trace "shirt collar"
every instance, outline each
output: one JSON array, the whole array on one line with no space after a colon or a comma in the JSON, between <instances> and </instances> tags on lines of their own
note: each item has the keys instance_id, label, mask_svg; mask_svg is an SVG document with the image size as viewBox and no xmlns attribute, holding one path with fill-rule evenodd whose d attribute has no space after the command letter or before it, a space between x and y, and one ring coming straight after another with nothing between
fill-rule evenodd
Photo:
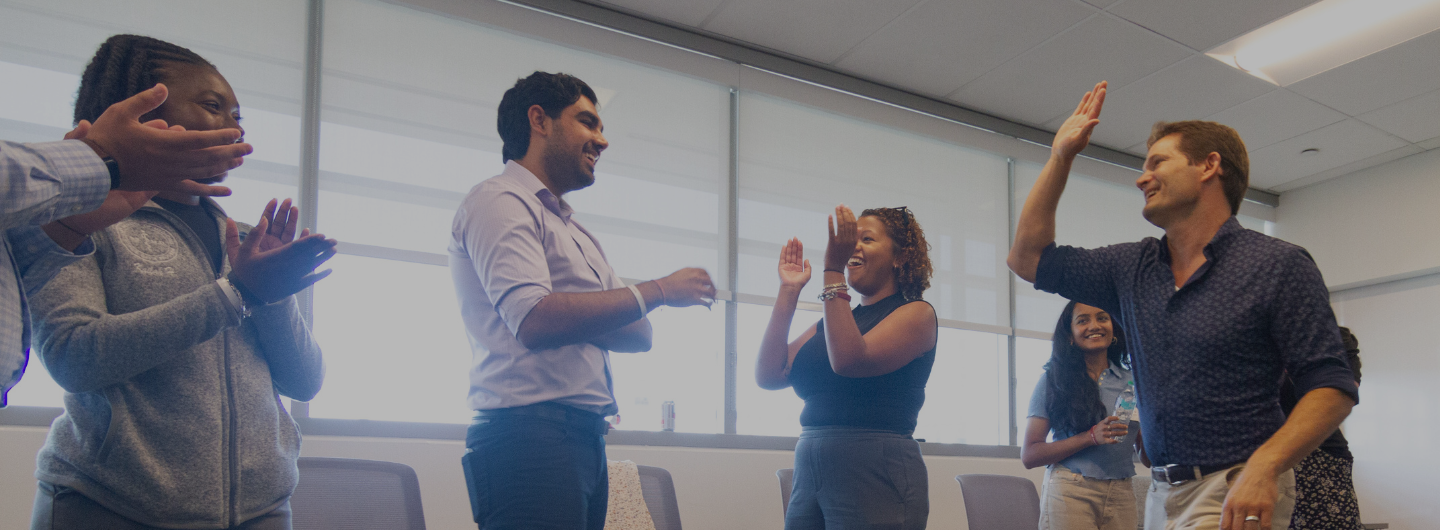
<instances>
[{"instance_id":1,"label":"shirt collar","mask_svg":"<svg viewBox=\"0 0 1440 530\"><path fill-rule=\"evenodd\" d=\"M1214 249L1218 246L1223 245L1225 239L1231 235L1244 230L1235 216L1231 216L1225 221L1202 251L1206 258L1208 263L1215 259ZM1164 235L1160 240L1159 254L1163 262L1170 263L1170 257L1168 243L1168 235Z\"/></svg>"},{"instance_id":2,"label":"shirt collar","mask_svg":"<svg viewBox=\"0 0 1440 530\"><path fill-rule=\"evenodd\" d=\"M568 222L574 210L561 198L556 196L529 170L514 160L506 161L505 169L500 176L511 180L523 186L529 192L533 193L548 210Z\"/></svg>"}]
</instances>

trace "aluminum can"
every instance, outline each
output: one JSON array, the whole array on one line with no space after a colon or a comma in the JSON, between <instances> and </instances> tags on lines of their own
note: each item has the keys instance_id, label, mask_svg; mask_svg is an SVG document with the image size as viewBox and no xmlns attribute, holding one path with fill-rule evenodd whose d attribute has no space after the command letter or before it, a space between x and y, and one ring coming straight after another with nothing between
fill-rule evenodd
<instances>
[{"instance_id":1,"label":"aluminum can","mask_svg":"<svg viewBox=\"0 0 1440 530\"><path fill-rule=\"evenodd\" d=\"M675 403L672 401L664 401L661 406L661 423L662 431L673 432L675 429L675 414L674 407Z\"/></svg>"}]
</instances>

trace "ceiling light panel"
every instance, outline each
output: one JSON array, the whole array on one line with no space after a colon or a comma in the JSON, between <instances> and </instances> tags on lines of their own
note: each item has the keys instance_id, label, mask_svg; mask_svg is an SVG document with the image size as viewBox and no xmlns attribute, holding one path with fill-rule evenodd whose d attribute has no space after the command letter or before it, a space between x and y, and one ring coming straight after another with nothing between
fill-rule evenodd
<instances>
[{"instance_id":1,"label":"ceiling light panel","mask_svg":"<svg viewBox=\"0 0 1440 530\"><path fill-rule=\"evenodd\" d=\"M1323 0L1206 52L1211 57L1279 86L1285 86L1440 29L1440 0Z\"/></svg>"}]
</instances>

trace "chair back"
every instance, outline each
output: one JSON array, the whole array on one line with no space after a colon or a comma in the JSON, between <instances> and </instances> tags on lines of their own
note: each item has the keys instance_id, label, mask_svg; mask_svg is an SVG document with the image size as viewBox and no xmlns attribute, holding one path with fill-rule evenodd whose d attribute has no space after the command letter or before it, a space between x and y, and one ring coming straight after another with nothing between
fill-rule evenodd
<instances>
[{"instance_id":1,"label":"chair back","mask_svg":"<svg viewBox=\"0 0 1440 530\"><path fill-rule=\"evenodd\" d=\"M1034 483L1027 478L1007 475L963 474L955 477L961 486L969 529L974 530L1032 530L1038 527L1040 515L1039 497Z\"/></svg>"},{"instance_id":2,"label":"chair back","mask_svg":"<svg viewBox=\"0 0 1440 530\"><path fill-rule=\"evenodd\" d=\"M782 517L788 514L788 506L792 494L793 484L793 468L779 469L776 474L779 480L782 500Z\"/></svg>"},{"instance_id":3,"label":"chair back","mask_svg":"<svg viewBox=\"0 0 1440 530\"><path fill-rule=\"evenodd\" d=\"M298 459L299 481L290 500L293 530L425 530L418 479L413 469L403 464L379 461L333 458L302 457Z\"/></svg>"},{"instance_id":4,"label":"chair back","mask_svg":"<svg viewBox=\"0 0 1440 530\"><path fill-rule=\"evenodd\" d=\"M656 530L682 530L676 493L671 474L666 469L657 467L637 465L644 501L651 516Z\"/></svg>"},{"instance_id":5,"label":"chair back","mask_svg":"<svg viewBox=\"0 0 1440 530\"><path fill-rule=\"evenodd\" d=\"M1131 479L1136 501L1138 514L1137 522L1137 530L1143 530L1144 526L1147 498L1148 500L1148 491L1151 485L1152 479L1149 475L1136 475Z\"/></svg>"}]
</instances>

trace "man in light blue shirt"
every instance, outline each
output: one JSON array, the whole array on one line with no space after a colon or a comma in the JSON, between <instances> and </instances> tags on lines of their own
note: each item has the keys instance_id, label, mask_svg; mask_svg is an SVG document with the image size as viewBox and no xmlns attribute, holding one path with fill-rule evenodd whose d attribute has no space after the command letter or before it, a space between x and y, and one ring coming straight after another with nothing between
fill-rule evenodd
<instances>
[{"instance_id":1,"label":"man in light blue shirt","mask_svg":"<svg viewBox=\"0 0 1440 530\"><path fill-rule=\"evenodd\" d=\"M164 122L139 123L139 117L161 105L168 94L162 84L111 107L94 125L82 121L63 141L25 144L0 141L0 242L0 348L0 406L5 406L7 392L19 381L28 362L30 334L26 297L41 289L61 268L94 252L87 234L126 218L158 190L182 190L205 196L230 194L227 188L202 184L191 179L212 178L240 165L243 157L251 152L249 144L237 143L242 133L234 129L200 132L168 129Z\"/></svg>"},{"instance_id":2,"label":"man in light blue shirt","mask_svg":"<svg viewBox=\"0 0 1440 530\"><path fill-rule=\"evenodd\" d=\"M475 521L486 530L520 528L603 529L609 484L603 437L608 426L603 417L617 413L607 352L642 352L651 348L651 327L645 316L652 307L710 305L716 290L704 269L686 268L666 277L626 287L608 263L597 239L577 222L562 195L595 183L595 164L607 146L593 89L570 75L535 72L506 92L498 108L498 130L504 142L505 172L472 188L454 217L449 251L450 267L473 352L469 403L478 413L467 434L467 453L462 460Z\"/></svg>"}]
</instances>

